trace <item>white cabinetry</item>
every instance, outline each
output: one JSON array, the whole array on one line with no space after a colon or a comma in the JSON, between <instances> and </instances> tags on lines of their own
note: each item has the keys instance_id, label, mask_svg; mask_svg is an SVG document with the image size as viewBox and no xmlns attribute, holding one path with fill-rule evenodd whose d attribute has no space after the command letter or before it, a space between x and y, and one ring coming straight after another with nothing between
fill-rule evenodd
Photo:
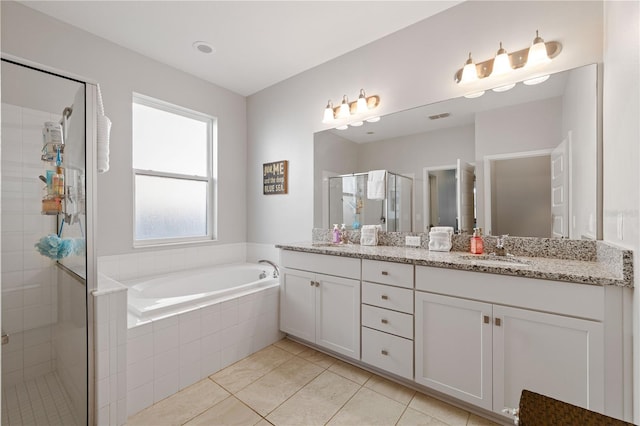
<instances>
[{"instance_id":1,"label":"white cabinetry","mask_svg":"<svg viewBox=\"0 0 640 426\"><path fill-rule=\"evenodd\" d=\"M281 273L281 288L280 329L285 332L351 358L360 359L360 260L358 259L312 254L285 250L281 252L281 263L284 267Z\"/></svg>"},{"instance_id":2,"label":"white cabinetry","mask_svg":"<svg viewBox=\"0 0 640 426\"><path fill-rule=\"evenodd\" d=\"M363 260L362 269L363 282L362 295L362 361L376 367L402 377L413 379L413 334L414 328L413 305L414 265L368 260Z\"/></svg>"},{"instance_id":3,"label":"white cabinetry","mask_svg":"<svg viewBox=\"0 0 640 426\"><path fill-rule=\"evenodd\" d=\"M517 407L522 389L527 389L600 412L604 411L603 312L603 287L580 285L531 279L418 266L416 272L416 303L416 382L463 400L499 413L504 407Z\"/></svg>"}]
</instances>

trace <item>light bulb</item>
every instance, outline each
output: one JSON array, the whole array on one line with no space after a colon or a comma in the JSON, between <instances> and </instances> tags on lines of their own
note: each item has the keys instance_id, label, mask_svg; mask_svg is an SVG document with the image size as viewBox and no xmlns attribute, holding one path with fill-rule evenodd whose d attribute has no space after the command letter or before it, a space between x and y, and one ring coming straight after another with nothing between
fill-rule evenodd
<instances>
[{"instance_id":1,"label":"light bulb","mask_svg":"<svg viewBox=\"0 0 640 426\"><path fill-rule=\"evenodd\" d=\"M492 76L498 76L506 74L512 70L510 59L506 50L502 46L502 42L500 42L500 47L494 59L493 65L493 69L491 73Z\"/></svg>"},{"instance_id":2,"label":"light bulb","mask_svg":"<svg viewBox=\"0 0 640 426\"><path fill-rule=\"evenodd\" d=\"M337 118L348 118L350 115L350 108L347 97L348 96L344 95L343 100L340 106L337 114Z\"/></svg>"},{"instance_id":3,"label":"light bulb","mask_svg":"<svg viewBox=\"0 0 640 426\"><path fill-rule=\"evenodd\" d=\"M328 123L333 121L335 117L334 118L334 113L333 106L330 100L329 100L326 107L324 111L323 123Z\"/></svg>"},{"instance_id":4,"label":"light bulb","mask_svg":"<svg viewBox=\"0 0 640 426\"><path fill-rule=\"evenodd\" d=\"M344 130L348 129L348 125L345 124L337 127L335 128L338 130Z\"/></svg>"},{"instance_id":5,"label":"light bulb","mask_svg":"<svg viewBox=\"0 0 640 426\"><path fill-rule=\"evenodd\" d=\"M370 123L374 123L380 121L381 118L378 116L374 117L372 117L366 120L366 121Z\"/></svg>"},{"instance_id":6,"label":"light bulb","mask_svg":"<svg viewBox=\"0 0 640 426\"><path fill-rule=\"evenodd\" d=\"M349 124L351 125L349 126L355 127L359 127L363 125L365 123L362 121L357 121Z\"/></svg>"},{"instance_id":7,"label":"light bulb","mask_svg":"<svg viewBox=\"0 0 640 426\"><path fill-rule=\"evenodd\" d=\"M526 67L533 67L547 63L552 62L548 55L544 41L538 34L538 31L536 31L536 37L533 41L531 47L529 48L527 60Z\"/></svg>"},{"instance_id":8,"label":"light bulb","mask_svg":"<svg viewBox=\"0 0 640 426\"><path fill-rule=\"evenodd\" d=\"M513 83L509 84L497 87L492 89L493 91L498 92L502 92L507 91L515 87L516 83Z\"/></svg>"},{"instance_id":9,"label":"light bulb","mask_svg":"<svg viewBox=\"0 0 640 426\"><path fill-rule=\"evenodd\" d=\"M471 57L471 53L469 53L469 57L464 66L460 80L458 84L464 84L473 82L478 80L478 78L476 66Z\"/></svg>"},{"instance_id":10,"label":"light bulb","mask_svg":"<svg viewBox=\"0 0 640 426\"><path fill-rule=\"evenodd\" d=\"M357 101L356 108L356 112L360 114L362 113L366 113L368 110L367 99L363 88L360 91L359 97Z\"/></svg>"},{"instance_id":11,"label":"light bulb","mask_svg":"<svg viewBox=\"0 0 640 426\"><path fill-rule=\"evenodd\" d=\"M522 81L526 85L534 85L539 84L549 79L550 75L545 75L541 76Z\"/></svg>"},{"instance_id":12,"label":"light bulb","mask_svg":"<svg viewBox=\"0 0 640 426\"><path fill-rule=\"evenodd\" d=\"M480 92L476 92L464 95L465 98L474 99L472 98L477 98L481 96L486 92L484 91L478 91Z\"/></svg>"}]
</instances>

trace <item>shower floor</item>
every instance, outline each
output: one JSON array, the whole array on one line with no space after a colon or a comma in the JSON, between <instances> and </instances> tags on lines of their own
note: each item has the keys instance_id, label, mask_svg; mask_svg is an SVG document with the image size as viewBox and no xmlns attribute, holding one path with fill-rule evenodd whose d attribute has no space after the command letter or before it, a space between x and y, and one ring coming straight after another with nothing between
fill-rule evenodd
<instances>
[{"instance_id":1,"label":"shower floor","mask_svg":"<svg viewBox=\"0 0 640 426\"><path fill-rule=\"evenodd\" d=\"M49 373L43 376L12 386L2 389L2 426L52 425L69 426L76 426L77 424L72 414L69 398L61 384L56 373Z\"/></svg>"}]
</instances>

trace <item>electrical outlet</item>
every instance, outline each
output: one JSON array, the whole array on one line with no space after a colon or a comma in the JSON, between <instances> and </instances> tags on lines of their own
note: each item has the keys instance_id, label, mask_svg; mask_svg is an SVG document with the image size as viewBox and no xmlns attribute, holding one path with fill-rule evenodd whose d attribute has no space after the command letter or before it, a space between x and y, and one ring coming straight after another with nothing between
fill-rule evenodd
<instances>
[{"instance_id":1,"label":"electrical outlet","mask_svg":"<svg viewBox=\"0 0 640 426\"><path fill-rule=\"evenodd\" d=\"M416 247L420 247L421 243L421 239L420 236L406 236L405 239L405 245L408 246Z\"/></svg>"}]
</instances>

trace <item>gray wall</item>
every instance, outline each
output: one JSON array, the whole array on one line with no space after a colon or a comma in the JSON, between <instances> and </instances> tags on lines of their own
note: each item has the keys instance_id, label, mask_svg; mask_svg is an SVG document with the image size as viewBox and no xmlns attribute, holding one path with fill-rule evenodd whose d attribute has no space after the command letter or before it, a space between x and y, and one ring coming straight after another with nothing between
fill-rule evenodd
<instances>
[{"instance_id":1,"label":"gray wall","mask_svg":"<svg viewBox=\"0 0 640 426\"><path fill-rule=\"evenodd\" d=\"M468 52L472 51L477 61L493 57L499 40L508 48L520 49L530 45L536 28L541 29L544 40L560 40L566 48L548 67L550 73L602 60L602 4L595 2L466 2L430 18L268 88L248 98L248 166L249 182L253 182L248 188L248 209L260 214L249 214L248 241L268 244L309 239L313 221L313 133L330 127L320 122L327 98L338 99L343 93L353 97L362 88L381 97L379 111L382 115L459 96L465 92L453 82L452 74L463 65ZM258 182L262 163L281 158L290 160L291 182L289 195L277 199L263 196ZM297 111L295 120L291 119L290 110ZM285 105L280 99L290 100Z\"/></svg>"},{"instance_id":2,"label":"gray wall","mask_svg":"<svg viewBox=\"0 0 640 426\"><path fill-rule=\"evenodd\" d=\"M246 204L247 169L246 98L138 54L47 16L14 2L2 1L2 52L75 74L100 83L102 90L106 114L113 122L110 147L110 171L98 176L98 200L97 255L121 254L133 251L133 218L131 120L132 91L211 115L218 118L218 203L225 208L218 208L218 243L244 242L247 238L246 231L247 212Z\"/></svg>"}]
</instances>

